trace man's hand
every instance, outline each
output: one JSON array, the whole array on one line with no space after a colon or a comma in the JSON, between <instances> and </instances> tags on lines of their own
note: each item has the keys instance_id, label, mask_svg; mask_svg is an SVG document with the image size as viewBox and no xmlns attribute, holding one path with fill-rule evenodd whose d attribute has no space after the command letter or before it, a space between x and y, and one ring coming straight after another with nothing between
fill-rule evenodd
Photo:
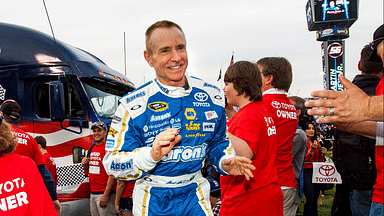
<instances>
[{"instance_id":1,"label":"man's hand","mask_svg":"<svg viewBox=\"0 0 384 216\"><path fill-rule=\"evenodd\" d=\"M159 161L162 157L170 152L176 143L177 144L181 139L181 135L178 135L178 129L166 129L168 130L162 132L157 135L154 142L153 143L152 148L150 154L153 160L155 161Z\"/></svg>"},{"instance_id":2,"label":"man's hand","mask_svg":"<svg viewBox=\"0 0 384 216\"><path fill-rule=\"evenodd\" d=\"M115 201L115 213L119 215L121 214L120 210L119 209L119 203L116 203Z\"/></svg>"},{"instance_id":3,"label":"man's hand","mask_svg":"<svg viewBox=\"0 0 384 216\"><path fill-rule=\"evenodd\" d=\"M89 158L88 157L84 157L81 162L83 165L88 165L89 163Z\"/></svg>"},{"instance_id":4,"label":"man's hand","mask_svg":"<svg viewBox=\"0 0 384 216\"><path fill-rule=\"evenodd\" d=\"M249 179L254 177L251 171L257 169L251 164L252 162L251 160L245 157L237 156L234 157L229 159L227 159L223 160L222 165L223 169L227 172L232 175L244 175L247 180L251 180Z\"/></svg>"},{"instance_id":5,"label":"man's hand","mask_svg":"<svg viewBox=\"0 0 384 216\"><path fill-rule=\"evenodd\" d=\"M99 204L101 208L103 208L107 207L107 206L109 199L109 195L103 194L100 199L100 200Z\"/></svg>"},{"instance_id":6,"label":"man's hand","mask_svg":"<svg viewBox=\"0 0 384 216\"><path fill-rule=\"evenodd\" d=\"M318 124L319 123L348 122L355 123L363 121L367 119L369 105L370 101L370 97L363 91L344 77L342 74L338 76L341 84L347 89L343 91L322 90L320 91L315 91L311 94L313 97L326 98L328 99L323 99L307 101L305 104L308 107L323 107L316 109L309 109L308 112L309 115L326 115L326 117L321 118L317 119ZM334 112L334 116L331 116L331 107L333 107Z\"/></svg>"},{"instance_id":7,"label":"man's hand","mask_svg":"<svg viewBox=\"0 0 384 216\"><path fill-rule=\"evenodd\" d=\"M54 201L53 202L54 206L58 215L59 216L61 215L61 205L59 201L60 200L56 200Z\"/></svg>"}]
</instances>

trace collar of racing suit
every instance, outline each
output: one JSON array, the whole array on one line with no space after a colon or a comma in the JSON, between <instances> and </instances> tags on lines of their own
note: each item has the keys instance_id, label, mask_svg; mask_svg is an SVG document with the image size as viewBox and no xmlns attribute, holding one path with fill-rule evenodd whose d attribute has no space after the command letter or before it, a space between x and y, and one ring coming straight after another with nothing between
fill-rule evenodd
<instances>
[{"instance_id":1,"label":"collar of racing suit","mask_svg":"<svg viewBox=\"0 0 384 216\"><path fill-rule=\"evenodd\" d=\"M183 87L178 87L168 86L163 84L159 82L157 78L155 80L158 86L161 91L162 92L172 97L172 96L176 96L178 97L182 96L186 96L190 94L192 90L191 83L190 84L191 78L188 73L185 73L186 80L188 84L188 89L186 89Z\"/></svg>"}]
</instances>

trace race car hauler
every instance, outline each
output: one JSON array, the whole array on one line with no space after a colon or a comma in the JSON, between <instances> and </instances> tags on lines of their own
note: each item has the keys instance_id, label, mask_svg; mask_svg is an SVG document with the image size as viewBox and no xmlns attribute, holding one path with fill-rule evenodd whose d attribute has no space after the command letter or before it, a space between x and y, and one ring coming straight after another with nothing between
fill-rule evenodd
<instances>
[{"instance_id":1,"label":"race car hauler","mask_svg":"<svg viewBox=\"0 0 384 216\"><path fill-rule=\"evenodd\" d=\"M93 122L102 121L109 126L117 106L119 98L134 89L134 85L126 77L110 68L98 58L87 52L56 40L49 36L37 31L23 27L4 23L0 23L0 104L6 99L15 99L22 107L21 120L19 124L20 128L33 136L42 135L47 139L47 149L56 162L58 177L57 193L62 206L62 215L89 215L89 185L80 161L93 141L90 126Z\"/></svg>"}]
</instances>

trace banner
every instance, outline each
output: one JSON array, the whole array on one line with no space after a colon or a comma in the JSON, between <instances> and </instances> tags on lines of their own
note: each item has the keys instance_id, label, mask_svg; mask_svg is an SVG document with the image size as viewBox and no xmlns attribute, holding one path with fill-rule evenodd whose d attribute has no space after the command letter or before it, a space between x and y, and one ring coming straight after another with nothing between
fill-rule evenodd
<instances>
[{"instance_id":1,"label":"banner","mask_svg":"<svg viewBox=\"0 0 384 216\"><path fill-rule=\"evenodd\" d=\"M323 42L322 46L322 53L323 71L324 75L323 77L324 89L329 90L339 91L343 91L344 89L338 78L339 73L340 74L344 75L344 57L345 57L344 53L344 49L345 45L344 40L331 40Z\"/></svg>"},{"instance_id":2,"label":"banner","mask_svg":"<svg viewBox=\"0 0 384 216\"><path fill-rule=\"evenodd\" d=\"M313 165L313 174L312 181L313 183L332 184L342 184L341 176L340 175L337 171L335 167L334 163L328 163L314 162Z\"/></svg>"}]
</instances>

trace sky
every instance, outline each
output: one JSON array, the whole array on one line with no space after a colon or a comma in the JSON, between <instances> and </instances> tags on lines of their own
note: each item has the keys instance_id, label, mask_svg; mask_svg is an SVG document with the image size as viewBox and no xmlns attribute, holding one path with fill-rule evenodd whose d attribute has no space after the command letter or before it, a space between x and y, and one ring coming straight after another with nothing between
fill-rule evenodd
<instances>
[{"instance_id":1,"label":"sky","mask_svg":"<svg viewBox=\"0 0 384 216\"><path fill-rule=\"evenodd\" d=\"M127 76L137 87L155 77L155 72L147 63L143 56L145 31L152 24L160 20L170 20L180 25L186 36L189 64L187 70L189 74L203 79L222 88L223 84L222 80L217 82L220 69L225 73L233 52L235 61L245 60L255 62L261 58L269 56L279 56L287 58L291 63L293 71L293 81L288 95L296 95L302 97L310 97L311 91L323 89L322 79L321 42L316 41L316 33L307 29L305 6L308 0L271 0L267 1L253 0L201 0L187 1L165 0L142 0L138 1L126 0L67 0L63 1L53 0L45 0L46 5L56 39L89 52L101 59L111 68ZM356 22L350 27L350 37L345 40L345 76L351 80L359 72L357 66L361 49L372 40L373 33L383 22L383 0L365 0L359 2L359 16ZM15 24L35 29L47 34L52 35L47 16L44 7L43 0L17 0L7 1L3 0L0 9L0 22ZM126 64L124 64L124 33L126 52Z\"/></svg>"}]
</instances>

